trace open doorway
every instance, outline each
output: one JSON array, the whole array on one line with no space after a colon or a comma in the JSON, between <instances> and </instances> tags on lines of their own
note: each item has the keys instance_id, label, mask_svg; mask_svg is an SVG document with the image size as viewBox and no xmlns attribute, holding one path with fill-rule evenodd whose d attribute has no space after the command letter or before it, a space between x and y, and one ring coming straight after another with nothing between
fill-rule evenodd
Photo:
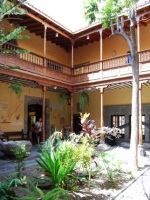
<instances>
[{"instance_id":1,"label":"open doorway","mask_svg":"<svg viewBox=\"0 0 150 200\"><path fill-rule=\"evenodd\" d=\"M81 122L81 118L80 114L74 114L73 117L73 132L76 132L74 133L79 134L82 129Z\"/></svg>"},{"instance_id":2,"label":"open doorway","mask_svg":"<svg viewBox=\"0 0 150 200\"><path fill-rule=\"evenodd\" d=\"M37 120L38 121L41 117L42 119L42 105L36 104L31 104L33 105L28 105L28 128L29 138L31 138L33 144L34 143L36 142L32 140L34 140L34 138L32 136L32 130Z\"/></svg>"}]
</instances>

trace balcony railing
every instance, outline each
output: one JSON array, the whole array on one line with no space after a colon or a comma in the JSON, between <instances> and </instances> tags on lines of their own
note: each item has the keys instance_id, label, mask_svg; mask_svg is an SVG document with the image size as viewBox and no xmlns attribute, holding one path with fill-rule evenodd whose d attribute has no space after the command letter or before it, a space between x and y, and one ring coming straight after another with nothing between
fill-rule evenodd
<instances>
[{"instance_id":1,"label":"balcony railing","mask_svg":"<svg viewBox=\"0 0 150 200\"><path fill-rule=\"evenodd\" d=\"M47 67L48 69L62 73L64 73L70 75L72 74L72 70L71 68L67 66L54 61L47 58L45 58L36 54L21 48L12 44L8 43L3 46L3 48L7 51L5 52L9 54L9 50L10 52L12 51L14 55L18 57L20 59L25 61L30 62L33 64L44 67ZM17 52L18 50L18 54ZM15 52L17 53L14 53Z\"/></svg>"},{"instance_id":2,"label":"balcony railing","mask_svg":"<svg viewBox=\"0 0 150 200\"><path fill-rule=\"evenodd\" d=\"M45 67L50 70L64 74L69 75L74 75L74 76L91 73L96 72L103 70L103 71L116 68L121 67L129 66L127 55L125 55L118 57L113 58L100 61L91 63L88 63L81 65L82 64L74 66L74 69L72 69L72 68L54 61L47 58L45 58L34 53L27 51L16 46L11 44L5 44L4 47L4 49L8 50L8 52L12 50L23 50L27 52L23 53L15 53L15 56L20 59L24 61L30 62L35 65L35 71L36 69L36 65L38 66ZM150 49L148 50L147 50L139 52L139 61L142 63L146 62L150 62Z\"/></svg>"},{"instance_id":3,"label":"balcony railing","mask_svg":"<svg viewBox=\"0 0 150 200\"><path fill-rule=\"evenodd\" d=\"M76 65L74 69L74 75L79 75L88 73L95 72L102 70L115 69L113 68L124 67L130 65L128 62L128 58L127 55L123 55L123 56L113 58L104 60L102 61L90 63L85 64L81 65ZM149 62L150 62L150 50L147 50L139 52L139 59L140 63Z\"/></svg>"}]
</instances>

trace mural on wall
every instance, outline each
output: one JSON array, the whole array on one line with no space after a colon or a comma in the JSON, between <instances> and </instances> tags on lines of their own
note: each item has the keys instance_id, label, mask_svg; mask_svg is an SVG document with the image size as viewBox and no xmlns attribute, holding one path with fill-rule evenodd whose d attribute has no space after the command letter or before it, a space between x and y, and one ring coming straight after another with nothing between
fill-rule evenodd
<instances>
[{"instance_id":1,"label":"mural on wall","mask_svg":"<svg viewBox=\"0 0 150 200\"><path fill-rule=\"evenodd\" d=\"M8 108L9 106L7 105L9 104L3 101L0 101L0 123L10 123L10 121L8 119Z\"/></svg>"},{"instance_id":2,"label":"mural on wall","mask_svg":"<svg viewBox=\"0 0 150 200\"><path fill-rule=\"evenodd\" d=\"M11 108L11 105L8 105L10 104L2 101L0 101L0 123L10 123L15 121L13 120L18 121L20 119L20 115L21 115L19 111L21 106L23 102L21 101L19 101L17 105L15 106L17 107Z\"/></svg>"},{"instance_id":3,"label":"mural on wall","mask_svg":"<svg viewBox=\"0 0 150 200\"><path fill-rule=\"evenodd\" d=\"M9 88L11 92L10 91L10 96L7 101L1 100L0 103L0 122L1 124L8 123L12 123L13 121L13 126L17 126L20 125L20 122L19 122L21 114L20 111L21 113L21 107L23 103L24 102L20 99L20 95L17 94L19 93L15 93L15 98L18 98L13 102L12 94L12 90L9 85L8 89ZM13 93L14 95L14 92Z\"/></svg>"}]
</instances>

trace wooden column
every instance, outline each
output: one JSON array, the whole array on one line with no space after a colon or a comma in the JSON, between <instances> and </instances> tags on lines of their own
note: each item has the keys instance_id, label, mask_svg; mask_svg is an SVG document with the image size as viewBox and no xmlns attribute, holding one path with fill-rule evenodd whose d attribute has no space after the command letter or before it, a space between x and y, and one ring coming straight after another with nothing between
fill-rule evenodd
<instances>
[{"instance_id":1,"label":"wooden column","mask_svg":"<svg viewBox=\"0 0 150 200\"><path fill-rule=\"evenodd\" d=\"M46 104L45 98L46 100L46 86L43 86L42 91L43 89L43 96L42 109L42 124L43 122L42 127L42 141L45 141L46 140L46 136L45 129L46 131L45 124L45 110L46 112L45 108Z\"/></svg>"},{"instance_id":2,"label":"wooden column","mask_svg":"<svg viewBox=\"0 0 150 200\"><path fill-rule=\"evenodd\" d=\"M138 15L136 19L137 23L137 49L139 53L140 51L140 17Z\"/></svg>"},{"instance_id":3,"label":"wooden column","mask_svg":"<svg viewBox=\"0 0 150 200\"><path fill-rule=\"evenodd\" d=\"M73 93L72 91L70 95L71 99L71 104L70 109L70 113L71 127L71 131L73 131Z\"/></svg>"},{"instance_id":4,"label":"wooden column","mask_svg":"<svg viewBox=\"0 0 150 200\"><path fill-rule=\"evenodd\" d=\"M100 113L101 111L100 116L100 127L103 127L104 125L104 121L103 117L104 119L103 112L103 99L104 89L102 86L100 89L100 109L101 109Z\"/></svg>"},{"instance_id":5,"label":"wooden column","mask_svg":"<svg viewBox=\"0 0 150 200\"><path fill-rule=\"evenodd\" d=\"M44 63L45 68L46 66L46 58L47 44L47 27L44 23L44 46L43 51Z\"/></svg>"},{"instance_id":6,"label":"wooden column","mask_svg":"<svg viewBox=\"0 0 150 200\"><path fill-rule=\"evenodd\" d=\"M143 144L143 140L142 127L142 84L143 83L139 82L139 143L138 141L139 145L142 145Z\"/></svg>"},{"instance_id":7,"label":"wooden column","mask_svg":"<svg viewBox=\"0 0 150 200\"><path fill-rule=\"evenodd\" d=\"M140 48L141 50L140 45L140 16L137 16L136 20L137 22L137 51L140 52ZM139 63L141 59L140 57L140 53L139 55ZM140 71L140 64L139 66L139 73Z\"/></svg>"},{"instance_id":8,"label":"wooden column","mask_svg":"<svg viewBox=\"0 0 150 200\"><path fill-rule=\"evenodd\" d=\"M74 41L72 41L71 46L71 66L73 70L74 64Z\"/></svg>"},{"instance_id":9,"label":"wooden column","mask_svg":"<svg viewBox=\"0 0 150 200\"><path fill-rule=\"evenodd\" d=\"M100 29L99 31L100 37L100 41L99 39L100 45L100 53L99 51L100 59L100 68L102 71L103 65L102 67L103 53L103 36L102 38L103 34L103 29Z\"/></svg>"},{"instance_id":10,"label":"wooden column","mask_svg":"<svg viewBox=\"0 0 150 200\"><path fill-rule=\"evenodd\" d=\"M73 93L72 91L70 95L71 99L70 113L71 127L71 131L73 131ZM72 40L71 47L71 67L73 70L74 64L74 40Z\"/></svg>"}]
</instances>

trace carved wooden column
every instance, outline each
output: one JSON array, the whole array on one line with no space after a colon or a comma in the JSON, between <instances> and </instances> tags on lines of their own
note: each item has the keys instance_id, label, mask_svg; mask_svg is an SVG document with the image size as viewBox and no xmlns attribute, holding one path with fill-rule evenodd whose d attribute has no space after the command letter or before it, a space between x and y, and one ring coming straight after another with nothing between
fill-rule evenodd
<instances>
[{"instance_id":1,"label":"carved wooden column","mask_svg":"<svg viewBox=\"0 0 150 200\"><path fill-rule=\"evenodd\" d=\"M44 63L45 68L46 66L46 58L47 44L47 27L44 23L44 46L43 51Z\"/></svg>"},{"instance_id":2,"label":"carved wooden column","mask_svg":"<svg viewBox=\"0 0 150 200\"><path fill-rule=\"evenodd\" d=\"M100 29L99 31L100 37L99 44L100 42L99 46L100 44L100 53L99 51L100 57L100 70L102 70L103 66L102 67L103 53L103 29Z\"/></svg>"},{"instance_id":3,"label":"carved wooden column","mask_svg":"<svg viewBox=\"0 0 150 200\"><path fill-rule=\"evenodd\" d=\"M46 109L45 111L46 103L46 86L43 86L42 91L43 89L43 95L42 110L42 123L43 121L42 128L42 141L45 141L46 139L46 135L45 131L46 129L45 124L46 118L45 120L46 113L45 115Z\"/></svg>"}]
</instances>

